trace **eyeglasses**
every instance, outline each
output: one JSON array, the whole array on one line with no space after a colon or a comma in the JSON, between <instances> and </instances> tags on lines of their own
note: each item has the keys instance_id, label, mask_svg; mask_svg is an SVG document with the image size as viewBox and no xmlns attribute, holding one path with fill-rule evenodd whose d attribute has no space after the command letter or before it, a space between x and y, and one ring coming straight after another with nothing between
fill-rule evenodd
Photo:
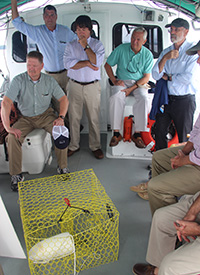
<instances>
[{"instance_id":1,"label":"eyeglasses","mask_svg":"<svg viewBox=\"0 0 200 275\"><path fill-rule=\"evenodd\" d=\"M128 62L126 70L130 73L134 73L134 74L138 72L139 70L139 63L141 62L137 62L136 65L134 61L133 60L134 55L129 62Z\"/></svg>"},{"instance_id":2,"label":"eyeglasses","mask_svg":"<svg viewBox=\"0 0 200 275\"><path fill-rule=\"evenodd\" d=\"M167 31L170 33L175 32L179 32L184 30L184 28L182 27L178 27L177 28L173 28L173 29L171 28Z\"/></svg>"}]
</instances>

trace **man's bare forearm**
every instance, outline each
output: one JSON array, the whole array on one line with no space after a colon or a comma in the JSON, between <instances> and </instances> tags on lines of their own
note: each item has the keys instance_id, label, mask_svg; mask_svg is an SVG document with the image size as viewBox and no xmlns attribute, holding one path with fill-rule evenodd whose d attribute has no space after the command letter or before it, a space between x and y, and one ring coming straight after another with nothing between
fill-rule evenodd
<instances>
[{"instance_id":1,"label":"man's bare forearm","mask_svg":"<svg viewBox=\"0 0 200 275\"><path fill-rule=\"evenodd\" d=\"M19 15L17 7L17 0L11 0L11 4L12 14L12 19L14 19L18 17Z\"/></svg>"}]
</instances>

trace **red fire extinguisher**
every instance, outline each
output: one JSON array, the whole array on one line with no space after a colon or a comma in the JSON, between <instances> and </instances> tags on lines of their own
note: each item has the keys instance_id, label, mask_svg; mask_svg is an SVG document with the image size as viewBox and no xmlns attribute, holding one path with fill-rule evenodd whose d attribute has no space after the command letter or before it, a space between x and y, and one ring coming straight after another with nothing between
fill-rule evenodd
<instances>
[{"instance_id":1,"label":"red fire extinguisher","mask_svg":"<svg viewBox=\"0 0 200 275\"><path fill-rule=\"evenodd\" d=\"M123 135L123 140L124 142L127 141L131 142L132 133L133 119L134 116L133 115L129 115L129 116L124 118L124 122Z\"/></svg>"}]
</instances>

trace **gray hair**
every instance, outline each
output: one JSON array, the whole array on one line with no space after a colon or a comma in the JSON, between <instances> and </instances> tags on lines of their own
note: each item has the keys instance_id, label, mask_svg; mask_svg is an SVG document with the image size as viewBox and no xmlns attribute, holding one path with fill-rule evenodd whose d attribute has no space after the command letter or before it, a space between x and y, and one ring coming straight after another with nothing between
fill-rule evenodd
<instances>
[{"instance_id":1,"label":"gray hair","mask_svg":"<svg viewBox=\"0 0 200 275\"><path fill-rule=\"evenodd\" d=\"M147 36L147 32L145 28L143 27L137 27L133 30L133 34L135 32L143 32L143 39L146 40Z\"/></svg>"}]
</instances>

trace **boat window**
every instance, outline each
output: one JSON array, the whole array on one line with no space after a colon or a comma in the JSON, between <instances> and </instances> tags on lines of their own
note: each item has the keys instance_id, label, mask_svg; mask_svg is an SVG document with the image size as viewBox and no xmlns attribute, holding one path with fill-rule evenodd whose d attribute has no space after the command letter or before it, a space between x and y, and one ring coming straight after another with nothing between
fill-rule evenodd
<instances>
[{"instance_id":1,"label":"boat window","mask_svg":"<svg viewBox=\"0 0 200 275\"><path fill-rule=\"evenodd\" d=\"M132 33L135 28L140 26L144 27L147 31L148 35L147 37L147 41L144 46L146 46L152 53L154 57L154 58L158 58L160 54L163 49L162 36L162 31L160 27L159 26L151 25L143 25L133 24L117 23L113 28L113 50L118 46L123 43L127 43L131 41L131 37Z\"/></svg>"},{"instance_id":2,"label":"boat window","mask_svg":"<svg viewBox=\"0 0 200 275\"><path fill-rule=\"evenodd\" d=\"M92 20L92 32L91 37L95 38L99 40L100 39L99 24L96 20ZM74 21L71 25L71 29L74 33L75 31L75 23Z\"/></svg>"},{"instance_id":3,"label":"boat window","mask_svg":"<svg viewBox=\"0 0 200 275\"><path fill-rule=\"evenodd\" d=\"M26 61L27 49L27 40L26 35L25 35L18 31L17 31L13 34L12 39L12 53L13 59L17 62L24 62Z\"/></svg>"},{"instance_id":4,"label":"boat window","mask_svg":"<svg viewBox=\"0 0 200 275\"><path fill-rule=\"evenodd\" d=\"M36 50L38 51L38 48L36 44L29 38L27 38L27 36L18 31L16 31L12 36L12 56L15 62L22 63L26 62L26 56L28 52Z\"/></svg>"}]
</instances>

